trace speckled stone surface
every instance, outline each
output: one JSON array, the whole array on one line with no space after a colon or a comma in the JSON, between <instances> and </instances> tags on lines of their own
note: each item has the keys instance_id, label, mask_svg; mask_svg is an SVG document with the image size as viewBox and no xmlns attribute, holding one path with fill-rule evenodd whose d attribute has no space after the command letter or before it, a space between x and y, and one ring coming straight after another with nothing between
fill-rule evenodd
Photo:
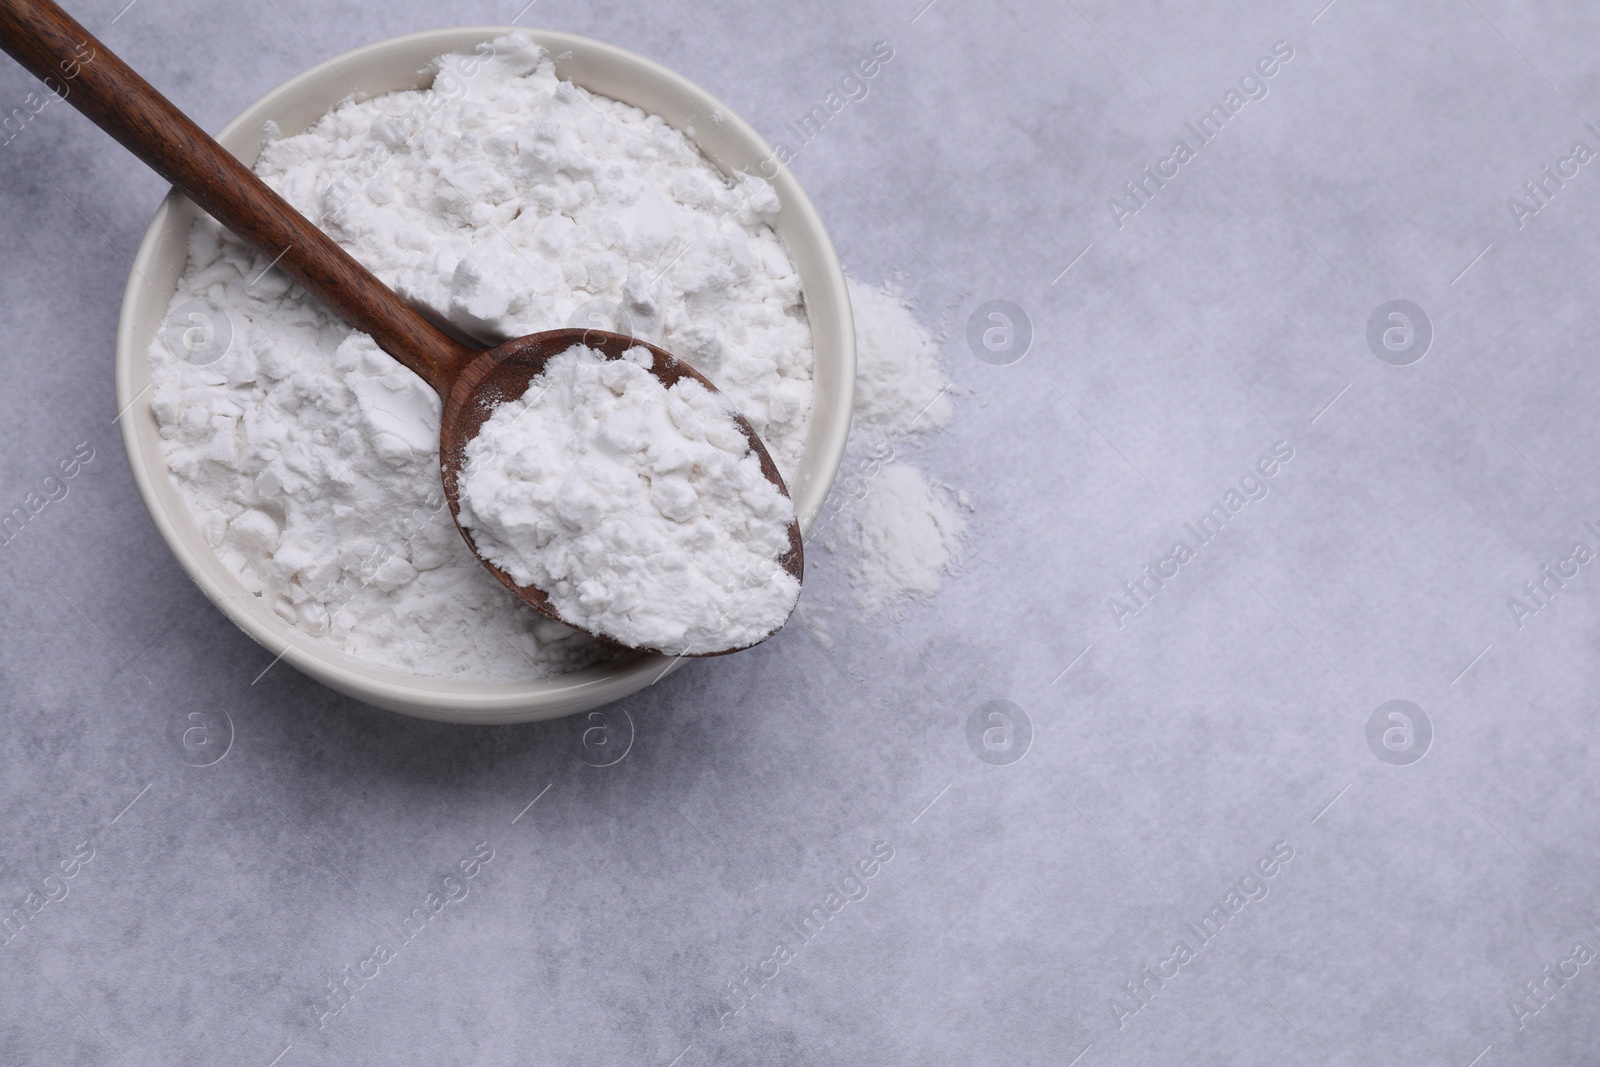
<instances>
[{"instance_id":1,"label":"speckled stone surface","mask_svg":"<svg viewBox=\"0 0 1600 1067\"><path fill-rule=\"evenodd\" d=\"M1600 223L1600 9L1509 0L1127 2L744 5L718 0L424 4L82 0L71 10L210 130L296 71L364 42L448 22L538 25L611 39L685 72L789 149L850 270L871 282L895 273L948 332L958 420L915 459L971 499L972 545L938 597L890 614L843 614L830 649L797 625L752 652L687 668L595 719L489 730L414 722L342 698L284 667L227 622L182 575L145 512L123 459L111 373L115 322L130 259L164 186L65 105L10 123L0 145L0 512L22 505L80 447L94 456L0 551L0 1063L11 1064L1061 1064L1547 1065L1591 1062L1600 1043L1600 837L1594 756L1600 615L1599 366L1593 357ZM790 130L881 40L895 57L803 146ZM14 114L37 84L0 63L0 114ZM843 590L843 563L818 550L808 561L817 590Z\"/></svg>"}]
</instances>

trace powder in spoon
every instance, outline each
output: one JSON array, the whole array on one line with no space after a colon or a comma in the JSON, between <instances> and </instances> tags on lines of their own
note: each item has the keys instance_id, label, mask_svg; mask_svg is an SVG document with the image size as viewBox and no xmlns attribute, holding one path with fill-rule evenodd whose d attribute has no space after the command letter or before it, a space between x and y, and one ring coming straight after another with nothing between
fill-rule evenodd
<instances>
[{"instance_id":1,"label":"powder in spoon","mask_svg":"<svg viewBox=\"0 0 1600 1067\"><path fill-rule=\"evenodd\" d=\"M795 512L791 500L766 477L727 399L687 376L668 388L650 372L651 353L636 347L614 361L579 344L551 359L519 399L498 406L467 445L459 487L459 516L481 554L521 584L540 588L567 622L632 646L689 654L740 648L760 641L783 625L797 602L801 584L781 566Z\"/></svg>"}]
</instances>

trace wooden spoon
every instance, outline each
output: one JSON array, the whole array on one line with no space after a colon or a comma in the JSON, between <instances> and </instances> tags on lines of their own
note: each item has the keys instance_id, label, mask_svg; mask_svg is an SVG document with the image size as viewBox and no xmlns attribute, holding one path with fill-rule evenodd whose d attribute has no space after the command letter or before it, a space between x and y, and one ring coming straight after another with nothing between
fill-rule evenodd
<instances>
[{"instance_id":1,"label":"wooden spoon","mask_svg":"<svg viewBox=\"0 0 1600 1067\"><path fill-rule=\"evenodd\" d=\"M463 537L478 556L470 534L459 524L458 479L465 447L499 404L519 398L549 359L580 343L615 359L636 346L648 349L654 358L652 372L667 387L688 376L715 391L713 384L673 355L633 338L597 330L559 329L524 336L483 351L460 343L426 319L265 184L51 0L0 0L0 48L234 233L268 257L299 284L429 384L443 400L440 437L440 464L446 499ZM508 574L479 555L480 561L508 588L537 611L569 625L539 588L517 585ZM787 496L787 488L759 437L742 416L736 416L766 477ZM780 563L797 581L803 577L803 553L798 521L790 525L790 549ZM720 655L740 649L724 647L686 655Z\"/></svg>"}]
</instances>

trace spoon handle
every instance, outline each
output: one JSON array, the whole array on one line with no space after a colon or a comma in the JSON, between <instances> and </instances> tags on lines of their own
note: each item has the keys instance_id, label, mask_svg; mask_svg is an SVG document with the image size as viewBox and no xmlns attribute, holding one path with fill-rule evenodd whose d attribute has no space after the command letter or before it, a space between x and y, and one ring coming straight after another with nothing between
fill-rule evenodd
<instances>
[{"instance_id":1,"label":"spoon handle","mask_svg":"<svg viewBox=\"0 0 1600 1067\"><path fill-rule=\"evenodd\" d=\"M46 84L47 89L71 104L235 234L267 256L306 289L446 397L460 369L476 354L435 327L276 193L51 0L0 0L0 47Z\"/></svg>"}]
</instances>

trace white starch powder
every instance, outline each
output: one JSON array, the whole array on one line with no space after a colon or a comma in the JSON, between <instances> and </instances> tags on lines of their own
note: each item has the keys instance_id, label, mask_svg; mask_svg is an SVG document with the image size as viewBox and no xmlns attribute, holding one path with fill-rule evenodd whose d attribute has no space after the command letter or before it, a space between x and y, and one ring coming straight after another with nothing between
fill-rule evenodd
<instances>
[{"instance_id":1,"label":"white starch powder","mask_svg":"<svg viewBox=\"0 0 1600 1067\"><path fill-rule=\"evenodd\" d=\"M652 354L636 347L614 361L581 345L551 358L520 398L498 406L467 445L459 495L460 518L482 554L519 584L543 590L563 618L595 634L673 655L724 651L753 645L782 627L798 600L801 584L781 567L795 513L791 500L765 475L726 398L685 376L669 388L651 373Z\"/></svg>"},{"instance_id":2,"label":"white starch powder","mask_svg":"<svg viewBox=\"0 0 1600 1067\"><path fill-rule=\"evenodd\" d=\"M854 607L868 614L897 610L907 602L936 594L966 541L968 509L963 497L930 480L909 455L917 442L948 426L953 419L952 384L942 361L938 338L916 318L906 297L893 285L874 287L849 280L857 342L856 400L851 442L835 485L810 536L842 566ZM833 623L842 606L817 578L816 566L801 616L823 645L833 646Z\"/></svg>"},{"instance_id":3,"label":"white starch powder","mask_svg":"<svg viewBox=\"0 0 1600 1067\"><path fill-rule=\"evenodd\" d=\"M798 277L772 226L779 206L771 187L753 175L729 179L660 118L562 82L542 49L520 32L436 62L434 88L345 102L303 133L264 144L256 172L404 297L494 341L567 325L598 307L629 320L631 332L675 353L711 379L758 432L787 480L798 467L811 414L813 352ZM174 312L199 303L231 342L222 358L200 367L162 339L152 347L153 408L174 482L207 539L246 588L303 631L366 662L423 675L509 681L541 677L595 663L609 654L602 644L533 612L510 595L472 556L443 505L438 469L439 401L425 384L211 221L202 218L191 231L189 263L172 302Z\"/></svg>"}]
</instances>

